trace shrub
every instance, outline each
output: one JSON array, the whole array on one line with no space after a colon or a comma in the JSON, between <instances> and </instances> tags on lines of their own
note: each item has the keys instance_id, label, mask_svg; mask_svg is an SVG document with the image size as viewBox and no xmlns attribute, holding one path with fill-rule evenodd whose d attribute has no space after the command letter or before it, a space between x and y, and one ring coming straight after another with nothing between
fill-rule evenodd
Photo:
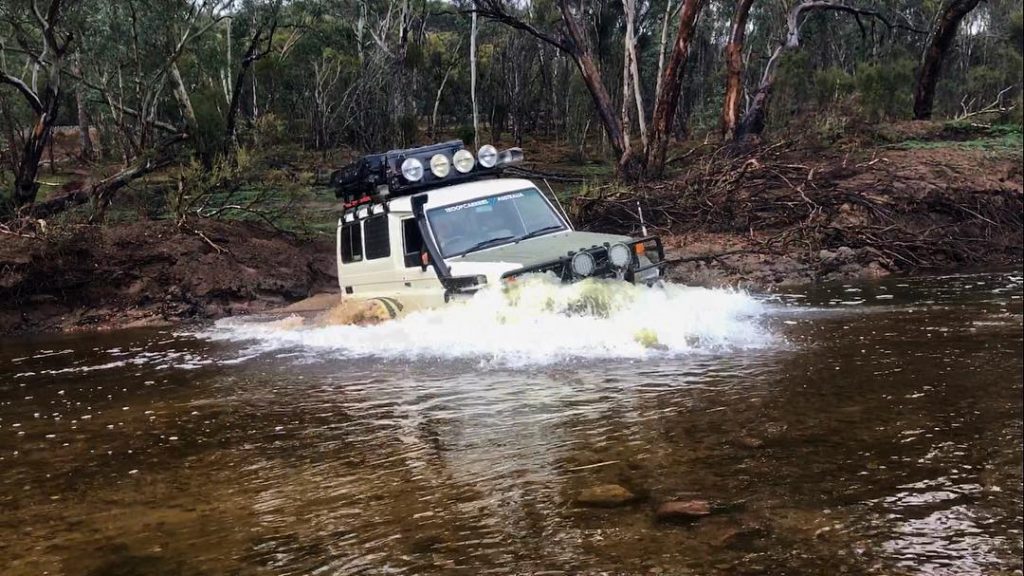
<instances>
[{"instance_id":1,"label":"shrub","mask_svg":"<svg viewBox=\"0 0 1024 576\"><path fill-rule=\"evenodd\" d=\"M458 128L456 134L457 138L461 140L468 146L472 147L474 142L475 135L474 130L472 125L463 125Z\"/></svg>"},{"instance_id":2,"label":"shrub","mask_svg":"<svg viewBox=\"0 0 1024 576\"><path fill-rule=\"evenodd\" d=\"M253 138L255 142L262 146L277 146L285 143L288 136L285 123L280 117L273 113L267 113L257 118L253 126Z\"/></svg>"},{"instance_id":3,"label":"shrub","mask_svg":"<svg viewBox=\"0 0 1024 576\"><path fill-rule=\"evenodd\" d=\"M819 107L825 107L845 99L855 90L855 81L850 74L838 67L832 67L815 72L813 80L813 92L815 101Z\"/></svg>"},{"instance_id":4,"label":"shrub","mask_svg":"<svg viewBox=\"0 0 1024 576\"><path fill-rule=\"evenodd\" d=\"M864 113L869 121L879 121L905 118L909 117L912 105L912 90L907 88L914 85L916 63L907 57L891 61L859 64L856 69L854 80Z\"/></svg>"}]
</instances>

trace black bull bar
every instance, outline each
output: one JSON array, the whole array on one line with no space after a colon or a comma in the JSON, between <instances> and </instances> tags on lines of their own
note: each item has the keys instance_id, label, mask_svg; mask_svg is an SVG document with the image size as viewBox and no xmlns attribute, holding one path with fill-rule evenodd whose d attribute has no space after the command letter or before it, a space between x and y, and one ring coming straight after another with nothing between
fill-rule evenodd
<instances>
[{"instance_id":1,"label":"black bull bar","mask_svg":"<svg viewBox=\"0 0 1024 576\"><path fill-rule=\"evenodd\" d=\"M607 256L609 243L592 247L569 253L565 256L545 262L524 267L507 272L502 275L502 279L510 279L524 274L533 273L553 272L565 282L571 282L580 278L576 277L571 268L572 257L579 252L587 252L594 258L596 266L595 271L589 277L605 278L618 277L621 272L627 281L635 282L638 274L653 269L663 269L666 264L663 245L660 238L656 236L648 236L640 239L622 242L629 247L632 257L631 264L621 271L610 264ZM650 263L642 264L636 249L636 245L642 245ZM656 260L650 258L652 250L658 255Z\"/></svg>"},{"instance_id":2,"label":"black bull bar","mask_svg":"<svg viewBox=\"0 0 1024 576\"><path fill-rule=\"evenodd\" d=\"M428 197L424 196L412 197L412 212L418 224L425 249L429 256L430 265L434 268L438 278L444 288L446 301L452 294L472 292L487 280L481 281L482 276L453 276L432 236L427 228L424 207ZM530 273L553 272L565 282L577 280L571 269L572 256L580 252L589 252L594 259L596 265L595 272L588 277L617 277L620 272L613 267L608 260L607 253L610 243L605 243L580 250L552 260L509 271L502 275L502 280L509 280L521 275ZM624 271L624 279L632 282L636 281L637 274L655 268L662 270L666 264L663 245L660 238L656 236L649 236L623 243L632 249L632 262ZM658 259L647 264L642 264L635 250L638 243L643 245L645 254L650 262L650 248L654 250Z\"/></svg>"}]
</instances>

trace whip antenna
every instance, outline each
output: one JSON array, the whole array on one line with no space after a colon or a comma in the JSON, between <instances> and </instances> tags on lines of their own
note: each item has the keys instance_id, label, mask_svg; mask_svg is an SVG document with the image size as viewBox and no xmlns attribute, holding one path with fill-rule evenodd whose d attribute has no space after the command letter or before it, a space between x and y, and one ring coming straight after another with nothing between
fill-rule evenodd
<instances>
[{"instance_id":1,"label":"whip antenna","mask_svg":"<svg viewBox=\"0 0 1024 576\"><path fill-rule=\"evenodd\" d=\"M639 219L641 227L641 233L645 238L648 234L642 209L640 201L636 199L636 203L638 211Z\"/></svg>"}]
</instances>

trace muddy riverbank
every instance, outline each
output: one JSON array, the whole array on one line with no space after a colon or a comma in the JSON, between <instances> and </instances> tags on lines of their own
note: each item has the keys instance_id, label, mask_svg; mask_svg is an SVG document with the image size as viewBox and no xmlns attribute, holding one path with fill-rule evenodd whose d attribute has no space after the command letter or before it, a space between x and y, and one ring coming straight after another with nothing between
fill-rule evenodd
<instances>
[{"instance_id":1,"label":"muddy riverbank","mask_svg":"<svg viewBox=\"0 0 1024 576\"><path fill-rule=\"evenodd\" d=\"M185 230L165 221L103 226L67 226L36 237L0 236L0 333L66 331L167 324L257 312L281 306L337 287L333 242L303 239L257 224L240 222L205 222L194 230Z\"/></svg>"},{"instance_id":2,"label":"muddy riverbank","mask_svg":"<svg viewBox=\"0 0 1024 576\"><path fill-rule=\"evenodd\" d=\"M638 233L637 197L641 200L648 229L667 238L675 280L712 285L738 285L761 289L773 286L865 279L1017 264L1024 256L1024 157L1014 143L993 137L988 128L966 126L958 133L945 124L902 124L890 128L884 138L876 133L866 142L853 141L827 148L805 143L773 143L737 155L720 148L695 149L687 159L688 169L671 181L649 183L632 189L604 187L573 200L571 210L584 227Z\"/></svg>"},{"instance_id":3,"label":"muddy riverbank","mask_svg":"<svg viewBox=\"0 0 1024 576\"><path fill-rule=\"evenodd\" d=\"M62 233L70 236L34 238L0 237L0 334L94 330L174 324L256 313L278 308L320 293L337 291L333 244L329 239L303 240L251 223L209 223L199 230L203 236L179 229L167 222L149 222L118 226L95 227L83 226ZM758 291L773 291L780 287L820 282L881 278L892 274L869 249L843 247L811 253L798 249L764 252L756 242L737 234L687 233L665 237L668 258L676 260L668 269L668 277L676 283L705 286L736 286ZM1020 261L1012 254L992 252L989 260L971 264L1000 266ZM930 271L957 269L963 263L953 262Z\"/></svg>"}]
</instances>

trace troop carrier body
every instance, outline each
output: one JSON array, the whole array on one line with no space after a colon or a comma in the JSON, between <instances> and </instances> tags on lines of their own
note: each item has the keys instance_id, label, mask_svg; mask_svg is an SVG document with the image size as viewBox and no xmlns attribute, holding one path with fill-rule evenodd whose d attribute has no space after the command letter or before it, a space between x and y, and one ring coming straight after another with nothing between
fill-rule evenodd
<instances>
[{"instance_id":1,"label":"troop carrier body","mask_svg":"<svg viewBox=\"0 0 1024 576\"><path fill-rule=\"evenodd\" d=\"M377 300L385 303L391 313L440 306L489 286L505 286L528 274L550 274L567 283L590 278L615 278L629 282L653 284L660 279L665 256L660 239L654 236L640 238L575 230L553 194L546 194L531 180L503 176L503 169L522 160L522 151L516 148L500 151L485 145L475 155L460 140L367 156L331 176L337 195L345 204L337 229L337 264L342 300Z\"/></svg>"}]
</instances>

